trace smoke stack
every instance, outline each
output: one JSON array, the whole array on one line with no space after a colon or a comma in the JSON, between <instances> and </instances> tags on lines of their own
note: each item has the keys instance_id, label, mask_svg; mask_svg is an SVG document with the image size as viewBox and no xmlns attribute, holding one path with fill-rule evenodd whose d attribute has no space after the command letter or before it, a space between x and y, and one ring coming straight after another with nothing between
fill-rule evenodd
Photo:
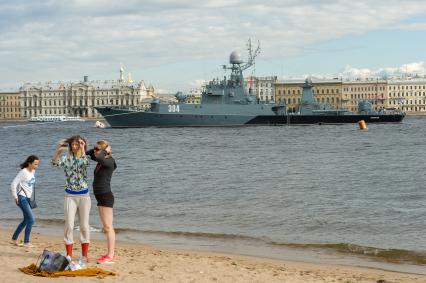
<instances>
[{"instance_id":1,"label":"smoke stack","mask_svg":"<svg viewBox=\"0 0 426 283\"><path fill-rule=\"evenodd\" d=\"M86 74L84 77L84 82L88 82L88 76Z\"/></svg>"}]
</instances>

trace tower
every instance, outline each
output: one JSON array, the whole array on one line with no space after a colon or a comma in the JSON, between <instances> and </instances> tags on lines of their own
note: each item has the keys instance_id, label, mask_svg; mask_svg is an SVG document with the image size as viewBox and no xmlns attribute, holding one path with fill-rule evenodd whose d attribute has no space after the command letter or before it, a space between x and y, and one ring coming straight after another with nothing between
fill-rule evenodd
<instances>
[{"instance_id":1,"label":"tower","mask_svg":"<svg viewBox=\"0 0 426 283\"><path fill-rule=\"evenodd\" d=\"M122 64L120 64L120 77L119 81L123 82L124 80L124 69Z\"/></svg>"}]
</instances>

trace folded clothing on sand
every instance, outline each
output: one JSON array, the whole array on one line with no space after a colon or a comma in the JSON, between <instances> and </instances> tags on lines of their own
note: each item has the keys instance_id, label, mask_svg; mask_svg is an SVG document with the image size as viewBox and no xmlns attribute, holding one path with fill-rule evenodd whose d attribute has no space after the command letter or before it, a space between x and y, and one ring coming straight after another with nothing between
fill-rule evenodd
<instances>
[{"instance_id":1,"label":"folded clothing on sand","mask_svg":"<svg viewBox=\"0 0 426 283\"><path fill-rule=\"evenodd\" d=\"M105 269L99 268L88 268L72 271L65 271L55 272L51 273L43 271L44 272L38 272L35 264L32 264L26 267L20 268L19 269L19 270L26 274L31 275L43 277L56 277L65 276L70 277L83 276L87 277L98 276L102 277L111 276L116 276L117 274L113 272L104 270Z\"/></svg>"}]
</instances>

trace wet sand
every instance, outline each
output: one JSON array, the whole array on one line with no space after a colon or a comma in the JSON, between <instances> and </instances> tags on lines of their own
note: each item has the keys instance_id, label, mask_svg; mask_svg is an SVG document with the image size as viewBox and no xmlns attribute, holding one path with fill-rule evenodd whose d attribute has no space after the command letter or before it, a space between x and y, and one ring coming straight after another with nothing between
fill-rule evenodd
<instances>
[{"instance_id":1,"label":"wet sand","mask_svg":"<svg viewBox=\"0 0 426 283\"><path fill-rule=\"evenodd\" d=\"M105 282L241 282L290 282L294 283L319 282L340 282L344 283L361 282L379 282L383 283L398 282L426 282L426 275L421 275L386 271L374 269L325 264L315 264L299 262L271 260L262 258L240 256L206 252L199 252L169 249L161 249L139 244L117 242L117 262L112 265L97 265L94 259L105 253L105 241L95 240L91 244L90 251L91 261L87 264L91 267L100 266L107 270L116 272L119 276L104 278ZM64 252L62 237L52 236L36 233L32 233L32 248L17 247L9 242L12 231L3 228L0 232L0 244L1 260L0 271L2 275L0 282L45 282L53 280L57 282L75 282L77 278L57 278L53 279L36 277L24 274L17 269L36 262L39 255L44 249ZM100 278L78 277L79 282L99 282ZM77 260L81 250L80 245L76 244L73 259Z\"/></svg>"}]
</instances>

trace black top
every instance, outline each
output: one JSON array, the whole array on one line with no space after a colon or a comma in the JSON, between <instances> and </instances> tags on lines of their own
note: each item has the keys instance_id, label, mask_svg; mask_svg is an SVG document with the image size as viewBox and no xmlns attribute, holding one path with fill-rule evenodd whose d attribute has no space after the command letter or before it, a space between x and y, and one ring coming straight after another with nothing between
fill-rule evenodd
<instances>
[{"instance_id":1,"label":"black top","mask_svg":"<svg viewBox=\"0 0 426 283\"><path fill-rule=\"evenodd\" d=\"M117 168L116 162L112 156L109 158L105 158L106 153L103 151L100 152L96 158L94 153L94 149L89 150L85 154L90 156L92 160L97 161L98 163L94 171L93 190L95 195L97 195L111 192L111 186L110 184L113 171Z\"/></svg>"}]
</instances>

